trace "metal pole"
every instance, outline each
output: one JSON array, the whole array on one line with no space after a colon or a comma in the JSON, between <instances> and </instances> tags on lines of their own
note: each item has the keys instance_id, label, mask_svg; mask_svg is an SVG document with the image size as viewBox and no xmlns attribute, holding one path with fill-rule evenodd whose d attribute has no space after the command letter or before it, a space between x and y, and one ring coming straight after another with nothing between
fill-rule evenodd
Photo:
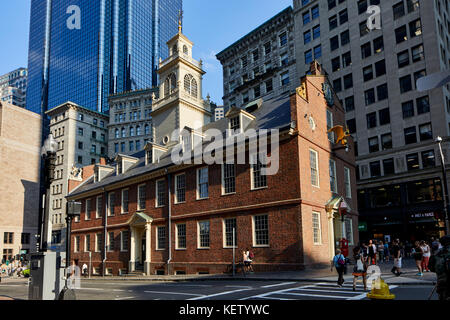
<instances>
[{"instance_id":1,"label":"metal pole","mask_svg":"<svg viewBox=\"0 0 450 320\"><path fill-rule=\"evenodd\" d=\"M92 255L92 252L89 252L89 279L91 278L91 274L92 264L91 260L93 259L91 259Z\"/></svg>"},{"instance_id":2,"label":"metal pole","mask_svg":"<svg viewBox=\"0 0 450 320\"><path fill-rule=\"evenodd\" d=\"M233 271L231 272L233 272L233 276L235 276L235 229L233 226L233 268L232 266Z\"/></svg>"},{"instance_id":3,"label":"metal pole","mask_svg":"<svg viewBox=\"0 0 450 320\"><path fill-rule=\"evenodd\" d=\"M447 235L450 234L449 215L449 211L450 211L449 207L448 190L447 177L445 165L445 161L443 153L441 144L442 140L439 136L437 139L439 147L441 161L442 173L443 177L444 195L444 210L445 214L446 232Z\"/></svg>"}]
</instances>

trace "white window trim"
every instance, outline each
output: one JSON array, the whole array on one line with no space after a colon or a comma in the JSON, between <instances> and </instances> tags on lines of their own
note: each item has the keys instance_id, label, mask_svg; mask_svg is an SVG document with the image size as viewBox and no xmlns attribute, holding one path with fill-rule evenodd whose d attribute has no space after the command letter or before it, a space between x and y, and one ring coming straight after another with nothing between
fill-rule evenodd
<instances>
[{"instance_id":1,"label":"white window trim","mask_svg":"<svg viewBox=\"0 0 450 320\"><path fill-rule=\"evenodd\" d=\"M78 253L79 251L80 253L80 236L75 236L74 239L74 252Z\"/></svg>"},{"instance_id":2,"label":"white window trim","mask_svg":"<svg viewBox=\"0 0 450 320\"><path fill-rule=\"evenodd\" d=\"M228 128L230 131L231 133L231 120L237 117L239 118L239 129L235 130L233 135L237 135L243 133L242 120L243 120L242 113L240 113L236 116L232 116L234 117L229 118L228 123Z\"/></svg>"},{"instance_id":3,"label":"white window trim","mask_svg":"<svg viewBox=\"0 0 450 320\"><path fill-rule=\"evenodd\" d=\"M348 183L349 184L345 183L345 190L346 196L348 199L352 199L352 194L351 177L351 172L349 168L348 167L344 167L344 174L345 176L344 181L347 181ZM347 191L347 187L348 185L348 189Z\"/></svg>"},{"instance_id":4,"label":"white window trim","mask_svg":"<svg viewBox=\"0 0 450 320\"><path fill-rule=\"evenodd\" d=\"M156 226L156 251L165 251L166 249L166 245L164 242L164 247L162 248L160 248L159 237L159 229L162 228L167 228L164 226ZM167 230L165 230L165 235L164 239L166 240L167 234Z\"/></svg>"},{"instance_id":5,"label":"white window trim","mask_svg":"<svg viewBox=\"0 0 450 320\"><path fill-rule=\"evenodd\" d=\"M123 237L124 231L121 231L120 234L120 252L128 252L128 247L126 248L123 247Z\"/></svg>"},{"instance_id":6,"label":"white window trim","mask_svg":"<svg viewBox=\"0 0 450 320\"><path fill-rule=\"evenodd\" d=\"M222 220L223 238L223 248L227 249L232 248L233 248L233 246L228 246L226 243L226 220L230 220L232 219L236 220L236 227L237 225L237 219L234 217L230 217L232 218L223 218ZM234 248L238 248L237 244L237 240L236 242ZM235 233L235 235L237 239L237 235ZM237 230L237 227L234 229Z\"/></svg>"},{"instance_id":7,"label":"white window trim","mask_svg":"<svg viewBox=\"0 0 450 320\"><path fill-rule=\"evenodd\" d=\"M237 191L227 193L225 191L225 176L224 178L225 172L225 164L227 163L225 163L221 165L221 195L224 196L236 194L236 192ZM234 163L233 162L234 168L235 188L235 191L236 189L236 167Z\"/></svg>"},{"instance_id":8,"label":"white window trim","mask_svg":"<svg viewBox=\"0 0 450 320\"><path fill-rule=\"evenodd\" d=\"M260 187L255 188L254 183L254 171L253 164L250 164L250 177L251 187L251 191L265 189L269 188L268 187L268 185ZM259 153L253 156L256 156L256 161L259 161ZM266 178L266 183L268 183L267 180L267 175Z\"/></svg>"},{"instance_id":9,"label":"white window trim","mask_svg":"<svg viewBox=\"0 0 450 320\"><path fill-rule=\"evenodd\" d=\"M330 167L332 164L332 168L334 173L334 191L331 185L331 179L330 180L330 191L337 194L338 192L337 186L338 186L337 180L337 176L336 161L332 159L329 159L329 163ZM331 174L330 177L331 178Z\"/></svg>"},{"instance_id":10,"label":"white window trim","mask_svg":"<svg viewBox=\"0 0 450 320\"><path fill-rule=\"evenodd\" d=\"M313 187L320 188L320 180L319 163L319 157L318 152L312 149L309 149L309 151L315 153L316 157L316 163L317 181L317 185L312 184L312 181L311 182L311 184ZM311 159L309 159L310 164L309 167L310 171L311 171L311 163ZM310 180L312 180L311 178L312 178L311 173L312 172L310 172ZM310 157L310 152L309 155Z\"/></svg>"},{"instance_id":11,"label":"white window trim","mask_svg":"<svg viewBox=\"0 0 450 320\"><path fill-rule=\"evenodd\" d=\"M326 118L328 121L328 115L330 115L330 122L331 120L330 128L333 128L334 124L333 114L332 111L327 108L326 112L327 114L327 118ZM330 132L329 134L328 132L328 140L333 143L335 142L335 136L334 132ZM330 138L331 136L331 140ZM328 124L327 125L328 127ZM327 129L328 131L328 128Z\"/></svg>"},{"instance_id":12,"label":"white window trim","mask_svg":"<svg viewBox=\"0 0 450 320\"><path fill-rule=\"evenodd\" d=\"M100 237L103 237L103 234L99 233L98 232L95 236L95 252L101 252L101 248L98 248L98 238L100 234Z\"/></svg>"},{"instance_id":13,"label":"white window trim","mask_svg":"<svg viewBox=\"0 0 450 320\"><path fill-rule=\"evenodd\" d=\"M202 200L209 199L209 170L208 166L203 166L205 167L198 168L196 171L196 200ZM208 196L206 197L200 198L199 181L199 171L204 169L206 168L208 172L207 171L208 185Z\"/></svg>"},{"instance_id":14,"label":"white window trim","mask_svg":"<svg viewBox=\"0 0 450 320\"><path fill-rule=\"evenodd\" d=\"M210 229L211 228L211 224L209 220L202 220L197 222L197 249L202 250L206 250L210 249L210 246L206 247L201 247L200 244L201 244L200 237L200 223L207 222L209 223L209 227ZM209 228L209 236L210 235L211 235L211 231ZM211 236L210 238L209 244L211 244Z\"/></svg>"},{"instance_id":15,"label":"white window trim","mask_svg":"<svg viewBox=\"0 0 450 320\"><path fill-rule=\"evenodd\" d=\"M270 238L268 240L269 244L265 245L257 245L256 242L256 235L255 222L255 218L259 216L267 216L268 226L269 229L269 215L267 214L259 214L257 215L252 216L252 246L256 248L266 248L270 247ZM268 229L268 235L270 236L270 233Z\"/></svg>"},{"instance_id":16,"label":"white window trim","mask_svg":"<svg viewBox=\"0 0 450 320\"><path fill-rule=\"evenodd\" d=\"M163 181L165 181L165 179L160 179L155 181L155 208L160 208L166 206L164 205L160 205L158 202L158 193L159 189L158 186L158 182Z\"/></svg>"},{"instance_id":17,"label":"white window trim","mask_svg":"<svg viewBox=\"0 0 450 320\"><path fill-rule=\"evenodd\" d=\"M83 220L87 221L90 221L91 219L92 203L92 199L86 199L85 204L85 219ZM90 206L89 210L90 209L88 212L88 208L87 204L89 200L90 204L89 208ZM89 214L89 219L88 217Z\"/></svg>"},{"instance_id":18,"label":"white window trim","mask_svg":"<svg viewBox=\"0 0 450 320\"><path fill-rule=\"evenodd\" d=\"M110 245L111 243L111 239L110 235L112 232L108 232L107 235L107 252L114 252L114 247L111 251Z\"/></svg>"},{"instance_id":19,"label":"white window trim","mask_svg":"<svg viewBox=\"0 0 450 320\"><path fill-rule=\"evenodd\" d=\"M99 205L98 207L99 201L99 199L102 199L103 201L102 196L98 196L96 199L96 219L100 219L101 217L101 209L102 211L101 207L99 211Z\"/></svg>"},{"instance_id":20,"label":"white window trim","mask_svg":"<svg viewBox=\"0 0 450 320\"><path fill-rule=\"evenodd\" d=\"M114 203L115 201L115 193L113 192L109 194L108 197L108 215L109 217L114 216L114 211L112 214L111 211L111 196L114 196Z\"/></svg>"},{"instance_id":21,"label":"white window trim","mask_svg":"<svg viewBox=\"0 0 450 320\"><path fill-rule=\"evenodd\" d=\"M129 208L128 209L128 211L124 211L124 196L123 198L124 191L128 191L128 207L129 207L129 190L128 188L124 188L126 189L122 189L121 194L121 214L127 214L129 212Z\"/></svg>"},{"instance_id":22,"label":"white window trim","mask_svg":"<svg viewBox=\"0 0 450 320\"><path fill-rule=\"evenodd\" d=\"M345 218L344 223L344 235L342 236L346 236L347 234L347 228L346 221L351 221L350 224L350 229L351 239L347 239L349 243L349 245L354 245L354 240L353 223L353 219L351 218Z\"/></svg>"},{"instance_id":23,"label":"white window trim","mask_svg":"<svg viewBox=\"0 0 450 320\"><path fill-rule=\"evenodd\" d=\"M87 239L89 236L89 245L90 243L90 235L85 235L84 240L84 252L90 252L90 250L87 250L87 246L88 242Z\"/></svg>"},{"instance_id":24,"label":"white window trim","mask_svg":"<svg viewBox=\"0 0 450 320\"><path fill-rule=\"evenodd\" d=\"M139 186L138 184L137 191L137 209L138 211L142 210L146 210L145 209L140 207L139 198L140 200L140 191L139 191L141 187L146 187L146 184L140 184Z\"/></svg>"},{"instance_id":25,"label":"white window trim","mask_svg":"<svg viewBox=\"0 0 450 320\"><path fill-rule=\"evenodd\" d=\"M175 241L175 249L178 250L187 250L187 242L186 243L186 247L184 248L180 248L178 245L178 227L181 225L185 225L185 233L187 233L187 224L185 223L179 223L181 224L176 224ZM185 234L186 240L187 241L187 234Z\"/></svg>"},{"instance_id":26,"label":"white window trim","mask_svg":"<svg viewBox=\"0 0 450 320\"><path fill-rule=\"evenodd\" d=\"M313 235L312 233L313 238L312 241L314 245L321 245L323 244L322 237L322 228L321 217L321 213L317 211L312 211L312 215L311 218L312 226L313 228L313 219L314 215L318 215L319 238L319 242L314 242L314 228L311 229L313 229Z\"/></svg>"},{"instance_id":27,"label":"white window trim","mask_svg":"<svg viewBox=\"0 0 450 320\"><path fill-rule=\"evenodd\" d=\"M184 172L176 175L175 175L174 179L175 199L174 204L179 204L186 203L186 175ZM178 201L177 188L177 177L181 176L184 175L185 177L185 188L184 186L185 192L185 201Z\"/></svg>"}]
</instances>

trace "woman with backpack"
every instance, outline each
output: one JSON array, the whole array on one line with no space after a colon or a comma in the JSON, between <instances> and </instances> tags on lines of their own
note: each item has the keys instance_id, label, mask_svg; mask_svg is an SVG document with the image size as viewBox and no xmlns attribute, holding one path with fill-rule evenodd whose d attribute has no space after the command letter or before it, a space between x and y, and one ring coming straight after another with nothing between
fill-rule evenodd
<instances>
[{"instance_id":1,"label":"woman with backpack","mask_svg":"<svg viewBox=\"0 0 450 320\"><path fill-rule=\"evenodd\" d=\"M343 276L345 271L345 266L346 262L345 257L341 254L341 250L340 249L336 249L336 254L334 258L333 258L331 270L333 269L333 265L335 267L337 272L338 272L338 279L337 283L339 287L342 287L344 280Z\"/></svg>"},{"instance_id":2,"label":"woman with backpack","mask_svg":"<svg viewBox=\"0 0 450 320\"><path fill-rule=\"evenodd\" d=\"M363 279L364 289L366 292L367 288L367 265L359 247L355 247L353 251L354 256L355 264L353 271L353 291L356 291L356 283L360 275Z\"/></svg>"}]
</instances>

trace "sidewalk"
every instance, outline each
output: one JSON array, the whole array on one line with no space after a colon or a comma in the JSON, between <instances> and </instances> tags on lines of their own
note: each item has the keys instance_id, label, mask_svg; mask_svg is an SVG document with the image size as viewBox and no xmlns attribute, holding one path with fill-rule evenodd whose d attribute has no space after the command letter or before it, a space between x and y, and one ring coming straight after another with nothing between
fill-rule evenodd
<instances>
[{"instance_id":1,"label":"sidewalk","mask_svg":"<svg viewBox=\"0 0 450 320\"><path fill-rule=\"evenodd\" d=\"M168 275L136 276L119 276L93 277L90 279L83 278L82 280L107 281L115 280L134 281L159 281L163 282L176 281L200 281L223 280L236 280L243 281L247 280L258 281L287 281L310 282L337 282L337 274L335 270L331 271L329 267L325 269L310 269L298 271L269 272L253 273L248 274L244 277L242 273L238 273L234 276L227 274L201 275ZM405 259L402 271L402 275L398 277L391 273L392 266L392 262L388 263L383 263L379 265L382 272L382 278L387 284L404 285L430 285L434 286L436 281L436 274L431 272L425 274L421 277L416 275L417 271L414 261L410 259ZM348 274L343 277L346 282L352 282L353 278L352 273L353 265L348 265Z\"/></svg>"}]
</instances>

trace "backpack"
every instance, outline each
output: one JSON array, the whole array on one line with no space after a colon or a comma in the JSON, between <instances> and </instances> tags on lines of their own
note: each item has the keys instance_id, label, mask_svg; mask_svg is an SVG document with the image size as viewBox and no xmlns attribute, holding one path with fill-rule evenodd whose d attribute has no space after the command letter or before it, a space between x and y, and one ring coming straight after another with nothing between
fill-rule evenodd
<instances>
[{"instance_id":1,"label":"backpack","mask_svg":"<svg viewBox=\"0 0 450 320\"><path fill-rule=\"evenodd\" d=\"M341 255L338 257L337 264L342 266L346 264L346 263L345 259L341 258L344 256Z\"/></svg>"},{"instance_id":2,"label":"backpack","mask_svg":"<svg viewBox=\"0 0 450 320\"><path fill-rule=\"evenodd\" d=\"M249 257L250 259L254 259L254 255L252 251L249 252Z\"/></svg>"}]
</instances>

